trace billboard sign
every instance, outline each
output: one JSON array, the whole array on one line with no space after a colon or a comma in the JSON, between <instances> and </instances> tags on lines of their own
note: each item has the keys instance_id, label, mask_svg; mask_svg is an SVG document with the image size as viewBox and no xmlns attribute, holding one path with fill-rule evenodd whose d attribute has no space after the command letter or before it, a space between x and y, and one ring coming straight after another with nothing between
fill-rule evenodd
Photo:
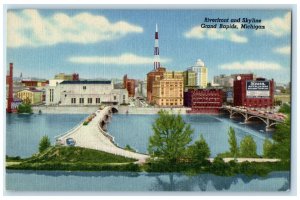
<instances>
[{"instance_id":1,"label":"billboard sign","mask_svg":"<svg viewBox=\"0 0 300 200\"><path fill-rule=\"evenodd\" d=\"M246 96L250 98L259 98L270 97L270 81L247 81L246 84Z\"/></svg>"}]
</instances>

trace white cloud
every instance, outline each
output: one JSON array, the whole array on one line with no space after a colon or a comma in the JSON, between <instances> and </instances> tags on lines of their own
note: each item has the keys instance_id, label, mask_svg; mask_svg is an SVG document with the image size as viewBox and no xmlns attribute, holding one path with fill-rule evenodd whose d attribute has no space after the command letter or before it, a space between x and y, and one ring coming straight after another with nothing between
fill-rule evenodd
<instances>
[{"instance_id":1,"label":"white cloud","mask_svg":"<svg viewBox=\"0 0 300 200\"><path fill-rule=\"evenodd\" d=\"M83 64L104 64L123 65L130 65L153 64L154 60L154 58L153 57L149 57L139 56L134 54L128 53L124 53L124 54L117 56L77 56L69 57L68 60L69 62ZM160 59L161 62L165 63L170 62L170 59Z\"/></svg>"},{"instance_id":2,"label":"white cloud","mask_svg":"<svg viewBox=\"0 0 300 200\"><path fill-rule=\"evenodd\" d=\"M291 49L291 47L289 46L285 46L283 47L279 47L274 49L273 52L284 55L290 55Z\"/></svg>"},{"instance_id":3,"label":"white cloud","mask_svg":"<svg viewBox=\"0 0 300 200\"><path fill-rule=\"evenodd\" d=\"M280 70L284 68L280 65L280 64L272 62L262 61L246 61L242 63L240 62L236 62L224 64L219 66L219 68L227 70L245 70L249 71L254 70Z\"/></svg>"},{"instance_id":4,"label":"white cloud","mask_svg":"<svg viewBox=\"0 0 300 200\"><path fill-rule=\"evenodd\" d=\"M61 43L76 43L85 44L112 40L120 38L131 33L142 33L144 28L129 23L125 21L120 21L112 23L106 17L83 12L73 16L62 13L57 13L50 16L42 16L37 10L29 9L18 12L9 11L7 19L7 45L12 48L24 46L37 47L47 45L53 45Z\"/></svg>"},{"instance_id":5,"label":"white cloud","mask_svg":"<svg viewBox=\"0 0 300 200\"><path fill-rule=\"evenodd\" d=\"M264 25L265 27L265 29L259 29L255 32L258 34L262 34L271 35L276 37L280 37L291 33L291 12L287 12L283 17L276 17L269 20L262 20L261 24L259 25Z\"/></svg>"},{"instance_id":6,"label":"white cloud","mask_svg":"<svg viewBox=\"0 0 300 200\"><path fill-rule=\"evenodd\" d=\"M201 28L201 26L196 26L191 29L191 30L188 31L183 35L187 38L198 39L202 39L206 38L214 40L226 40L237 43L246 43L248 42L248 38L239 34L239 33L244 30L236 29L221 29L217 27L218 28Z\"/></svg>"}]
</instances>

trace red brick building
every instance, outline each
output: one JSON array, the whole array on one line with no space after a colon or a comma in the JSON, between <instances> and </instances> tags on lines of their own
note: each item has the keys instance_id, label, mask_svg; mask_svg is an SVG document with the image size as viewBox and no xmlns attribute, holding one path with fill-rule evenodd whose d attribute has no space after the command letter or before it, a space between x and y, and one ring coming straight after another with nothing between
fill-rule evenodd
<instances>
[{"instance_id":1,"label":"red brick building","mask_svg":"<svg viewBox=\"0 0 300 200\"><path fill-rule=\"evenodd\" d=\"M166 73L166 68L160 67L152 71L147 74L147 99L148 103L152 103L153 101L153 83L155 79L156 76L160 76L162 77L164 73L165 71Z\"/></svg>"},{"instance_id":2,"label":"red brick building","mask_svg":"<svg viewBox=\"0 0 300 200\"><path fill-rule=\"evenodd\" d=\"M264 78L258 78L254 79L252 74L240 74L242 75L237 75L235 80L234 81L233 91L234 95L233 102L234 102L234 106L241 106L259 108L264 108L271 107L275 104L273 104L274 100L274 80L267 80Z\"/></svg>"},{"instance_id":3,"label":"red brick building","mask_svg":"<svg viewBox=\"0 0 300 200\"><path fill-rule=\"evenodd\" d=\"M127 88L128 93L128 97L134 97L135 95L135 80L133 79L129 79L128 80L127 75L128 74L124 75L123 80L123 85L126 90Z\"/></svg>"},{"instance_id":4,"label":"red brick building","mask_svg":"<svg viewBox=\"0 0 300 200\"><path fill-rule=\"evenodd\" d=\"M184 93L184 106L188 107L192 108L191 109L190 113L218 113L223 103L224 92L220 89L189 89L188 91Z\"/></svg>"}]
</instances>

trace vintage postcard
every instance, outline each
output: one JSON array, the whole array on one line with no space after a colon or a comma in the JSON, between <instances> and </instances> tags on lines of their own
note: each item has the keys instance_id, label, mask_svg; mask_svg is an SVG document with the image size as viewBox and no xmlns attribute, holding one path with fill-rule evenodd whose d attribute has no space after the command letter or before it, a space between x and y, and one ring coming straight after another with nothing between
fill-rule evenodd
<instances>
[{"instance_id":1,"label":"vintage postcard","mask_svg":"<svg viewBox=\"0 0 300 200\"><path fill-rule=\"evenodd\" d=\"M6 46L6 137L5 188L9 192L32 191L56 192L67 191L114 192L151 192L174 191L213 192L282 192L287 194L291 187L291 123L292 19L292 9L103 9L58 9L7 9Z\"/></svg>"}]
</instances>

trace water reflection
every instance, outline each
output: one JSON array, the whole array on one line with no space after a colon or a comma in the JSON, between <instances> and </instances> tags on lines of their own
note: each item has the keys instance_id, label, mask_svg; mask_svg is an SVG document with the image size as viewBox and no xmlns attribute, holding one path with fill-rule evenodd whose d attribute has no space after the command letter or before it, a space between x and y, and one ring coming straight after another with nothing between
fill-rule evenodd
<instances>
[{"instance_id":1,"label":"water reflection","mask_svg":"<svg viewBox=\"0 0 300 200\"><path fill-rule=\"evenodd\" d=\"M265 181L270 183L268 184L278 184L270 180L275 179L281 178L280 184L283 185L275 191L285 191L289 190L290 186L289 175L286 176L282 173L271 173L268 177L261 177L253 176L251 177L243 175L239 175L228 177L217 176L210 174L203 174L195 176L187 177L183 175L177 174L169 174L165 176L161 176L157 175L155 177L155 183L151 187L150 191L215 191L213 190L220 191L254 191L249 188L247 190L247 185L253 185L253 183L258 181L261 182ZM264 188L260 188L257 184L256 190L260 191L264 191ZM236 188L231 188L233 186ZM268 188L268 186L265 187Z\"/></svg>"},{"instance_id":2,"label":"water reflection","mask_svg":"<svg viewBox=\"0 0 300 200\"><path fill-rule=\"evenodd\" d=\"M82 191L236 191L240 192L245 191L287 191L290 187L289 172L274 172L265 177L247 177L243 175L238 175L230 177L223 177L210 174L202 174L194 176L189 176L179 173L152 173L118 172L76 172L54 171L29 171L7 170L6 179L6 185L8 190L25 191L69 191L73 190Z\"/></svg>"}]
</instances>

